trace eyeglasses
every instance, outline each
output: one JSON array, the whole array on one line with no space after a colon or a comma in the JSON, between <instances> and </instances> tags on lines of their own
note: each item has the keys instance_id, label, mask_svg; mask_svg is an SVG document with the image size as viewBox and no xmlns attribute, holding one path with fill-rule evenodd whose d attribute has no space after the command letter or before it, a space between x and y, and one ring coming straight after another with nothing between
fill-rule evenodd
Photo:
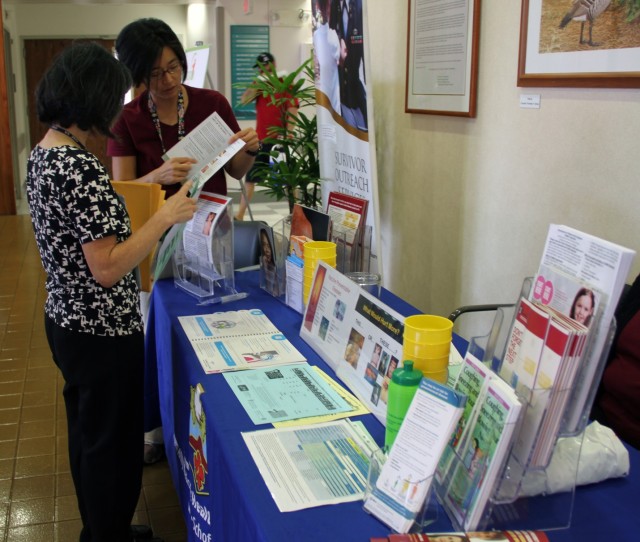
<instances>
[{"instance_id":1,"label":"eyeglasses","mask_svg":"<svg viewBox=\"0 0 640 542\"><path fill-rule=\"evenodd\" d=\"M153 69L150 73L149 77L151 81L157 81L163 78L165 74L172 76L176 74L180 74L182 70L182 66L178 60L175 60L168 65L166 69L158 68Z\"/></svg>"}]
</instances>

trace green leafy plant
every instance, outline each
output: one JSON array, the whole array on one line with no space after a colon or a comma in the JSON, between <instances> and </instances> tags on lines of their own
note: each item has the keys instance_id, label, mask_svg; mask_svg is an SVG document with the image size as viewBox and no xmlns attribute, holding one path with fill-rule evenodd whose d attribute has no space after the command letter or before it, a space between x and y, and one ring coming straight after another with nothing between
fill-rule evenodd
<instances>
[{"instance_id":1,"label":"green leafy plant","mask_svg":"<svg viewBox=\"0 0 640 542\"><path fill-rule=\"evenodd\" d=\"M282 111L282 126L273 128L268 138L263 139L263 143L274 145L270 153L262 151L272 159L267 163L256 163L256 175L263 180L262 185L267 187L267 194L278 200L287 199L291 211L295 202L314 207L319 203L320 172L318 153L317 123L315 113L315 104L315 92L313 62L311 58L291 73L281 78L273 71L265 70L248 87L268 100ZM299 107L297 114L293 115L286 110L293 99L298 101ZM310 109L313 114L307 114Z\"/></svg>"}]
</instances>

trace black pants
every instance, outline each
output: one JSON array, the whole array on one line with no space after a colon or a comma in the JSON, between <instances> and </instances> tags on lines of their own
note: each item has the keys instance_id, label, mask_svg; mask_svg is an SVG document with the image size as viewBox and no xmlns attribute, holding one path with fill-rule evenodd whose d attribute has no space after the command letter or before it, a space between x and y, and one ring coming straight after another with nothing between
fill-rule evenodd
<instances>
[{"instance_id":1,"label":"black pants","mask_svg":"<svg viewBox=\"0 0 640 542\"><path fill-rule=\"evenodd\" d=\"M143 460L143 382L144 338L142 332L127 336L105 337L65 330L45 316L45 328L54 361L61 371L65 381L63 393L66 407L70 466L83 525L80 542L122 542L130 540L130 525L141 491Z\"/></svg>"}]
</instances>

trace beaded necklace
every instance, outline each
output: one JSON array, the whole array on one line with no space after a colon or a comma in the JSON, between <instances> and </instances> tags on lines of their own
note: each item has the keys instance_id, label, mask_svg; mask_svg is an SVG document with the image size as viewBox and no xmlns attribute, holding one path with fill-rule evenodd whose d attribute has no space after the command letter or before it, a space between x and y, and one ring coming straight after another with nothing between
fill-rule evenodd
<instances>
[{"instance_id":1,"label":"beaded necklace","mask_svg":"<svg viewBox=\"0 0 640 542\"><path fill-rule=\"evenodd\" d=\"M151 95L151 91L148 94L148 107L157 133L161 143L163 155L168 151L166 150L162 136L160 122L157 112L157 107ZM178 94L177 110L178 112L178 141L185 137L184 115L185 113L184 104L184 99L182 91L181 89Z\"/></svg>"},{"instance_id":2,"label":"beaded necklace","mask_svg":"<svg viewBox=\"0 0 640 542\"><path fill-rule=\"evenodd\" d=\"M87 150L86 146L81 142L79 140L76 136L64 128L58 125L51 125L50 128L51 129L58 132L63 134L73 141L75 144L83 150Z\"/></svg>"}]
</instances>

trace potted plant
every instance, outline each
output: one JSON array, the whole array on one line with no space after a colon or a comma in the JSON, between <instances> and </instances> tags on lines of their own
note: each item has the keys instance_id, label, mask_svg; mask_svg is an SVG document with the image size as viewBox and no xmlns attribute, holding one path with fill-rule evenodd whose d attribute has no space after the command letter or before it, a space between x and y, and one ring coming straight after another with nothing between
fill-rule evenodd
<instances>
[{"instance_id":1,"label":"potted plant","mask_svg":"<svg viewBox=\"0 0 640 542\"><path fill-rule=\"evenodd\" d=\"M314 208L320 201L319 182L320 174L318 152L317 125L315 114L315 90L312 58L310 58L291 73L281 78L272 70L265 70L250 84L248 88L268 99L282 110L283 118L282 127L274 127L271 135L262 142L275 145L271 150L269 163L257 163L256 170L267 189L267 193L278 200L287 199L291 212L295 203L300 203ZM298 114L292 115L287 112L287 105L293 98L299 102ZM309 108L306 106L311 106L312 115L308 115Z\"/></svg>"}]
</instances>

